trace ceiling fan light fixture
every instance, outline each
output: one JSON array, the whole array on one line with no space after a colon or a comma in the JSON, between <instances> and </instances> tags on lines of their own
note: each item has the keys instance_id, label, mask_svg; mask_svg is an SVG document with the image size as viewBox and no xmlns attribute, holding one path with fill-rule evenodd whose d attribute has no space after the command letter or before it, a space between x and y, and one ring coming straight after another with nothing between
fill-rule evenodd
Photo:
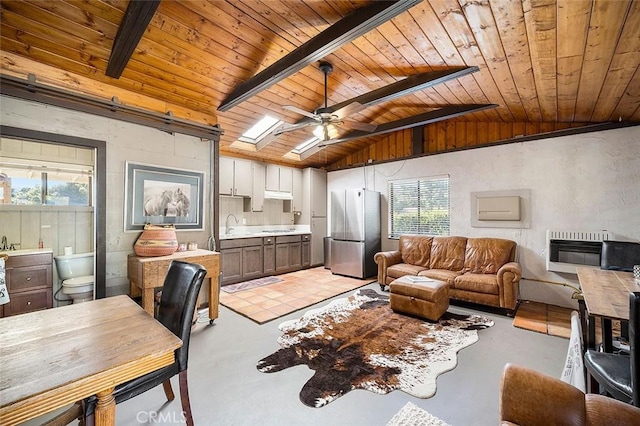
<instances>
[{"instance_id":1,"label":"ceiling fan light fixture","mask_svg":"<svg viewBox=\"0 0 640 426\"><path fill-rule=\"evenodd\" d=\"M313 131L313 135L318 139L322 141L326 141L330 139L330 137L327 130L327 126L321 124L317 126L316 126L314 130Z\"/></svg>"}]
</instances>

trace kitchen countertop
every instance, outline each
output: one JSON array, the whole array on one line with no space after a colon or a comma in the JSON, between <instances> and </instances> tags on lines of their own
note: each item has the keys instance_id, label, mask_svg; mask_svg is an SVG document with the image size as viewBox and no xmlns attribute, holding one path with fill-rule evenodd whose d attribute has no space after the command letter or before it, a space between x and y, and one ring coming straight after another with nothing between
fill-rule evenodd
<instances>
[{"instance_id":1,"label":"kitchen countertop","mask_svg":"<svg viewBox=\"0 0 640 426\"><path fill-rule=\"evenodd\" d=\"M233 232L229 234L220 234L220 240L224 240L245 238L268 237L280 236L299 235L310 234L310 231L296 230L286 230L282 231L266 230L265 231L251 232L242 232L244 231Z\"/></svg>"},{"instance_id":2,"label":"kitchen countertop","mask_svg":"<svg viewBox=\"0 0 640 426\"><path fill-rule=\"evenodd\" d=\"M26 249L10 250L0 251L0 254L5 254L11 256L29 255L36 254L49 253L53 253L53 252L52 248L43 248L41 249L35 248L33 249Z\"/></svg>"}]
</instances>

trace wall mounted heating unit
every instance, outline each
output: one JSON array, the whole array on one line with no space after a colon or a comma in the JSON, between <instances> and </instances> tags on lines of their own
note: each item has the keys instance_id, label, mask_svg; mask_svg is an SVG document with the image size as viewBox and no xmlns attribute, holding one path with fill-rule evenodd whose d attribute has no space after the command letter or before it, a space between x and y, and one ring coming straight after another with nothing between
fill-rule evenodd
<instances>
[{"instance_id":1,"label":"wall mounted heating unit","mask_svg":"<svg viewBox=\"0 0 640 426\"><path fill-rule=\"evenodd\" d=\"M601 255L602 249L602 240L614 240L614 235L606 230L602 231L576 231L554 230L547 230L546 235L547 250L546 255L546 267L548 271L562 272L576 274L576 266L583 266L595 268L600 268Z\"/></svg>"}]
</instances>

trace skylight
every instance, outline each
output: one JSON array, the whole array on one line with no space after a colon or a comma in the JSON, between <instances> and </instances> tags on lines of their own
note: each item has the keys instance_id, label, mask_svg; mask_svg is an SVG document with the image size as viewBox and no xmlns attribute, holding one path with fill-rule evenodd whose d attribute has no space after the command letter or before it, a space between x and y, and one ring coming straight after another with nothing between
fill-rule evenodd
<instances>
[{"instance_id":1,"label":"skylight","mask_svg":"<svg viewBox=\"0 0 640 426\"><path fill-rule=\"evenodd\" d=\"M265 116L253 126L242 135L239 139L244 142L252 143L256 143L263 138L269 133L277 126L283 122L277 119L270 116Z\"/></svg>"},{"instance_id":2,"label":"skylight","mask_svg":"<svg viewBox=\"0 0 640 426\"><path fill-rule=\"evenodd\" d=\"M312 138L307 140L303 142L294 148L291 152L295 153L296 154L300 154L316 145L319 141L319 139L315 137Z\"/></svg>"}]
</instances>

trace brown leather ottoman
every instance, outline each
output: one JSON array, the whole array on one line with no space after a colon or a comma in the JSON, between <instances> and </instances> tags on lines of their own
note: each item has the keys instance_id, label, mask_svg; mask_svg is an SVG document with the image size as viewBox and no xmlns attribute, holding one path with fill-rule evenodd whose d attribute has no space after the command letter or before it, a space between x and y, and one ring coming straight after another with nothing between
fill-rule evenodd
<instances>
[{"instance_id":1,"label":"brown leather ottoman","mask_svg":"<svg viewBox=\"0 0 640 426\"><path fill-rule=\"evenodd\" d=\"M433 321L436 321L445 313L449 306L449 290L448 286L445 282L434 280L419 282L411 282L405 277L401 277L390 283L390 305L393 311L401 313L413 315Z\"/></svg>"}]
</instances>

